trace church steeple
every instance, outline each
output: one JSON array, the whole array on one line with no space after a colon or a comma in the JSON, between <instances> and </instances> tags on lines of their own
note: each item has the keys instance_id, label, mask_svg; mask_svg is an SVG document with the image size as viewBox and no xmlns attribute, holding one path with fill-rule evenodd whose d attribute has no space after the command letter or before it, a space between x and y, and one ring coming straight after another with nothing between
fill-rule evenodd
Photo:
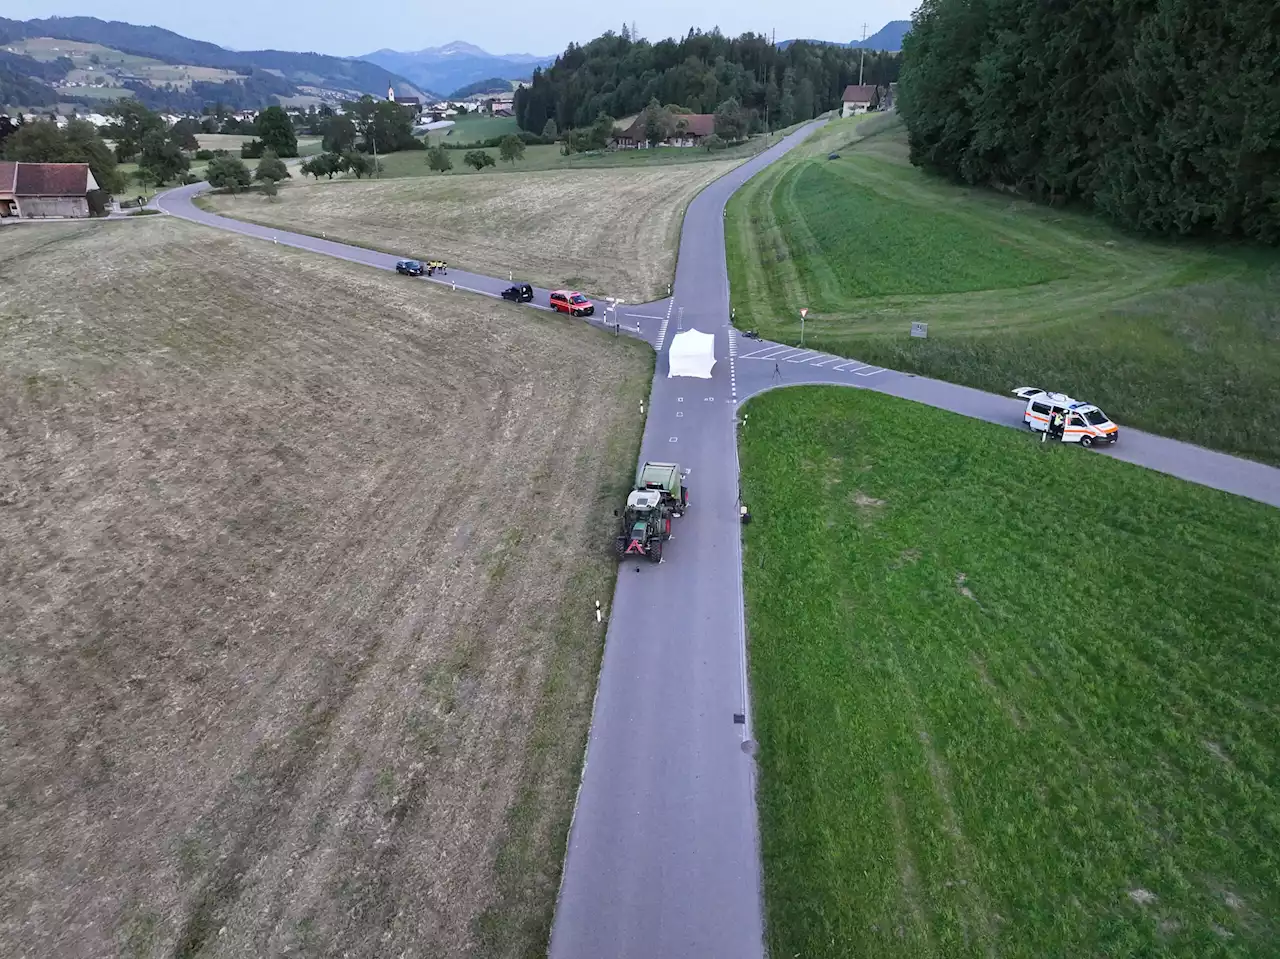
<instances>
[{"instance_id":1,"label":"church steeple","mask_svg":"<svg viewBox=\"0 0 1280 959\"><path fill-rule=\"evenodd\" d=\"M389 85L387 93L387 100L391 101L395 101L394 85Z\"/></svg>"}]
</instances>

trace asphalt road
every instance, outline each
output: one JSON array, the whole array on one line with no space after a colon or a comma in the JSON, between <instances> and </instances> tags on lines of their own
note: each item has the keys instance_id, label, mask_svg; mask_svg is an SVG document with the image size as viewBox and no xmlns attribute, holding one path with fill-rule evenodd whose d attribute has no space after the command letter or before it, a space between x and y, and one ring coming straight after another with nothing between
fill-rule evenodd
<instances>
[{"instance_id":1,"label":"asphalt road","mask_svg":"<svg viewBox=\"0 0 1280 959\"><path fill-rule=\"evenodd\" d=\"M924 377L887 370L832 355L735 335L734 357L740 400L782 385L831 384L870 389L952 411L965 416L1017 428L1023 427L1024 401ZM1121 422L1121 440L1113 446L1096 448L1086 453L1113 457L1187 480L1280 507L1280 469L1126 427Z\"/></svg>"},{"instance_id":2,"label":"asphalt road","mask_svg":"<svg viewBox=\"0 0 1280 959\"><path fill-rule=\"evenodd\" d=\"M574 817L550 948L551 959L763 957L764 948L753 751L743 620L736 441L737 405L766 389L803 384L836 384L873 389L1007 426L1021 426L1022 402L947 383L743 337L730 327L723 235L723 206L737 187L808 134L809 126L713 183L693 200L685 216L673 298L619 310L622 330L654 344L659 354L643 440L642 459L677 462L690 471L691 508L677 523L660 565L623 563L609 614L606 644L581 788ZM1280 507L1280 470L1125 428L1122 442L1106 454ZM154 205L185 219L372 266L392 270L397 257L205 213L190 203L201 184L164 193ZM675 334L690 328L714 334L717 361L711 379L670 377L666 350ZM492 296L508 285L506 281L454 270L441 284ZM592 322L612 326L613 317L596 316ZM547 292L539 289L536 303L545 308Z\"/></svg>"}]
</instances>

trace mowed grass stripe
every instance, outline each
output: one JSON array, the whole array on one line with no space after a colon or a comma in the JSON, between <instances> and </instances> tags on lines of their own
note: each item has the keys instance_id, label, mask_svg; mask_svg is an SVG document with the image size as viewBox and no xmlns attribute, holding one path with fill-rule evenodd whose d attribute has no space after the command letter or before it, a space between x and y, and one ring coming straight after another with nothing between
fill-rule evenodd
<instances>
[{"instance_id":1,"label":"mowed grass stripe","mask_svg":"<svg viewBox=\"0 0 1280 959\"><path fill-rule=\"evenodd\" d=\"M809 307L804 340L816 349L997 392L1028 384L1061 390L1099 404L1120 423L1267 462L1280 464L1280 353L1280 253L1134 238L1079 213L1029 204L1007 194L966 188L927 176L907 164L905 138L891 117L862 122L834 120L808 144L759 174L729 202L727 231L731 293L737 324L782 342L798 342L800 307ZM908 336L911 321L928 322L928 340ZM833 145L841 152L837 161L825 156ZM742 238L758 233L763 243Z\"/></svg>"},{"instance_id":2,"label":"mowed grass stripe","mask_svg":"<svg viewBox=\"0 0 1280 959\"><path fill-rule=\"evenodd\" d=\"M1280 512L1069 448L1042 446L1022 434L865 391L801 387L753 399L741 449L744 495L758 520L746 529L744 565L761 770L760 799L770 953L791 956L1272 956L1280 910L1280 800L1277 775L1280 607Z\"/></svg>"}]
</instances>

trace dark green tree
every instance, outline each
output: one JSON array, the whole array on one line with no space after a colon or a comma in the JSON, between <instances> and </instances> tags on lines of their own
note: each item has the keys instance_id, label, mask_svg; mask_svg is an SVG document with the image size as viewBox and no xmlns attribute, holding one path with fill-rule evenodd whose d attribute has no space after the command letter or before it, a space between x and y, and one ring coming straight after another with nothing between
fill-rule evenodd
<instances>
[{"instance_id":1,"label":"dark green tree","mask_svg":"<svg viewBox=\"0 0 1280 959\"><path fill-rule=\"evenodd\" d=\"M303 163L301 169L304 174L310 174L318 180L322 175L331 180L334 174L343 170L343 155L331 152L327 152L316 156Z\"/></svg>"},{"instance_id":2,"label":"dark green tree","mask_svg":"<svg viewBox=\"0 0 1280 959\"><path fill-rule=\"evenodd\" d=\"M361 139L361 148L366 152L388 153L404 150L421 148L421 144L413 134L412 116L404 106L388 101L365 96L358 101L346 104L345 109L350 116Z\"/></svg>"},{"instance_id":3,"label":"dark green tree","mask_svg":"<svg viewBox=\"0 0 1280 959\"><path fill-rule=\"evenodd\" d=\"M149 172L158 186L176 178L190 168L190 161L177 143L162 130L151 130L143 137L139 158L139 168Z\"/></svg>"},{"instance_id":4,"label":"dark green tree","mask_svg":"<svg viewBox=\"0 0 1280 959\"><path fill-rule=\"evenodd\" d=\"M206 169L206 180L214 188L227 190L232 193L250 186L252 180L250 171L240 158L228 155L222 155L213 157Z\"/></svg>"},{"instance_id":5,"label":"dark green tree","mask_svg":"<svg viewBox=\"0 0 1280 959\"><path fill-rule=\"evenodd\" d=\"M443 173L452 169L453 165L450 152L441 145L430 148L427 152L427 161L429 169L438 172Z\"/></svg>"},{"instance_id":6,"label":"dark green tree","mask_svg":"<svg viewBox=\"0 0 1280 959\"><path fill-rule=\"evenodd\" d=\"M291 177L286 165L281 159L269 150L263 154L254 172L254 179L261 182L268 181L276 182Z\"/></svg>"},{"instance_id":7,"label":"dark green tree","mask_svg":"<svg viewBox=\"0 0 1280 959\"><path fill-rule=\"evenodd\" d=\"M546 139L555 141L559 136L558 128L554 118L548 118L540 134Z\"/></svg>"},{"instance_id":8,"label":"dark green tree","mask_svg":"<svg viewBox=\"0 0 1280 959\"><path fill-rule=\"evenodd\" d=\"M490 154L483 150L474 150L466 153L463 158L464 164L470 166L478 172L487 167L495 166L496 162Z\"/></svg>"},{"instance_id":9,"label":"dark green tree","mask_svg":"<svg viewBox=\"0 0 1280 959\"><path fill-rule=\"evenodd\" d=\"M515 161L523 159L525 151L525 145L519 137L512 133L503 137L499 144L499 152L501 160L514 164Z\"/></svg>"},{"instance_id":10,"label":"dark green tree","mask_svg":"<svg viewBox=\"0 0 1280 959\"><path fill-rule=\"evenodd\" d=\"M714 123L715 133L723 140L730 143L740 141L746 137L748 128L748 119L742 107L736 98L730 98L717 105L714 114Z\"/></svg>"},{"instance_id":11,"label":"dark green tree","mask_svg":"<svg viewBox=\"0 0 1280 959\"><path fill-rule=\"evenodd\" d=\"M141 150L143 136L152 131L164 131L165 125L162 118L135 99L119 100L109 111L109 115L113 117L113 122L105 128L105 135L114 142L116 159L120 162L128 162L137 157Z\"/></svg>"},{"instance_id":12,"label":"dark green tree","mask_svg":"<svg viewBox=\"0 0 1280 959\"><path fill-rule=\"evenodd\" d=\"M182 150L193 152L199 149L199 143L196 135L202 132L200 121L190 118L183 118L175 123L169 132L170 139Z\"/></svg>"},{"instance_id":13,"label":"dark green tree","mask_svg":"<svg viewBox=\"0 0 1280 959\"><path fill-rule=\"evenodd\" d=\"M327 119L324 124L322 146L326 152L343 153L354 149L357 138L356 126L347 115L336 115Z\"/></svg>"},{"instance_id":14,"label":"dark green tree","mask_svg":"<svg viewBox=\"0 0 1280 959\"><path fill-rule=\"evenodd\" d=\"M354 151L350 151L342 156L341 170L354 173L358 180L366 175L372 176L378 169L372 156Z\"/></svg>"},{"instance_id":15,"label":"dark green tree","mask_svg":"<svg viewBox=\"0 0 1280 959\"><path fill-rule=\"evenodd\" d=\"M1034 0L924 0L905 40L897 106L907 123L910 158L918 166L971 184L1000 186L1048 203L1073 203L1097 209L1121 225L1140 231L1176 235L1213 233L1280 244L1280 46L1275 29L1275 7L1269 0L1239 0L1222 6L1201 0L1074 0L1069 4Z\"/></svg>"},{"instance_id":16,"label":"dark green tree","mask_svg":"<svg viewBox=\"0 0 1280 959\"><path fill-rule=\"evenodd\" d=\"M292 121L284 109L279 106L270 106L261 112L256 119L255 130L258 139L262 142L264 151L269 149L279 157L297 157L297 137Z\"/></svg>"},{"instance_id":17,"label":"dark green tree","mask_svg":"<svg viewBox=\"0 0 1280 959\"><path fill-rule=\"evenodd\" d=\"M668 139L674 131L675 123L673 116L668 109L660 105L656 98L652 98L643 111L643 124L646 140L650 146L654 146Z\"/></svg>"},{"instance_id":18,"label":"dark green tree","mask_svg":"<svg viewBox=\"0 0 1280 959\"><path fill-rule=\"evenodd\" d=\"M570 45L550 69L534 71L531 82L516 92L515 115L521 130L539 133L548 119L555 119L560 132L588 127L600 112L619 117L640 113L651 99L702 115L713 112L717 104L731 98L738 101L748 119L766 116L776 127L788 70L791 76L794 115L796 119L836 107L845 84L858 83L860 61L865 60L863 82L881 86L898 79L899 55L799 42L780 50L765 36L749 33L732 39L719 33L691 32L683 38L652 44L642 39L609 33L582 46Z\"/></svg>"}]
</instances>

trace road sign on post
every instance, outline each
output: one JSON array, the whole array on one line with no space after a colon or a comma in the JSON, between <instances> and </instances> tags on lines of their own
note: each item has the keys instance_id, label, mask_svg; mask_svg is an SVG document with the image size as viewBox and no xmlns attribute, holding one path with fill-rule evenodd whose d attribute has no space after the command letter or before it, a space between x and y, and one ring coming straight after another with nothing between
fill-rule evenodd
<instances>
[{"instance_id":1,"label":"road sign on post","mask_svg":"<svg viewBox=\"0 0 1280 959\"><path fill-rule=\"evenodd\" d=\"M803 348L805 320L807 316L808 308L800 308L801 327L800 346Z\"/></svg>"},{"instance_id":2,"label":"road sign on post","mask_svg":"<svg viewBox=\"0 0 1280 959\"><path fill-rule=\"evenodd\" d=\"M923 338L927 338L927 328L928 324L924 322L916 322L912 321L910 329L910 333L911 337Z\"/></svg>"}]
</instances>

